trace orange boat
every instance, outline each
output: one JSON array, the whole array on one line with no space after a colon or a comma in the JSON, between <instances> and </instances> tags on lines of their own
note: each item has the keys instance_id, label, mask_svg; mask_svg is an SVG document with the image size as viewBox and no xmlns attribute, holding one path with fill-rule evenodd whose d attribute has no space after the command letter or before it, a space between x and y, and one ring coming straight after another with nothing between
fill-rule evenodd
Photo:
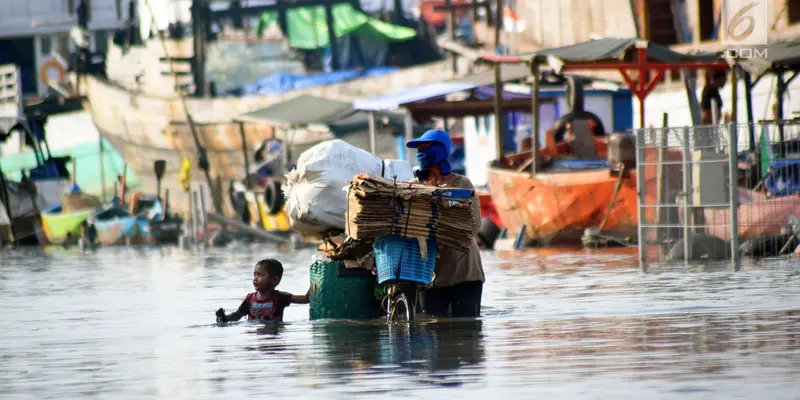
<instances>
[{"instance_id":1,"label":"orange boat","mask_svg":"<svg viewBox=\"0 0 800 400\"><path fill-rule=\"evenodd\" d=\"M622 238L638 238L637 177L635 162L635 147L630 137L620 134L611 135L611 140L604 138L602 127L587 129L582 124L577 135L566 140L548 132L546 147L537 155L544 163L537 166L535 176L528 170L533 158L530 151L508 157L502 155L502 139L497 147L500 158L491 165L488 172L488 181L493 200L504 224L511 233L519 233L524 225L526 237L542 244L554 244L563 241L571 242L582 237L587 229L596 229L606 235ZM580 70L614 70L619 72L630 90L639 100L640 128L645 126L645 99L667 72L679 70L717 69L728 70L729 66L713 54L681 54L664 46L636 38L602 38L559 48L542 50L533 55L503 55L483 53L477 58L495 65L500 73L500 64L528 64L534 76L541 78L543 68L551 68L559 73ZM561 133L568 116L571 123L597 122L597 118L583 109L581 86L574 81L570 85L573 91L570 113L561 117L557 132ZM643 167L645 191L649 197L644 199L645 204L656 204L658 179L656 166ZM571 156L576 161L610 160L601 168L548 168L548 163ZM661 194L675 193L681 169L676 163L666 168ZM539 79L535 79L531 94L533 110L539 107ZM665 157L670 161L681 160L681 152L669 151ZM644 160L655 161L658 154L655 149L644 154ZM655 217L656 208L648 208L644 217L648 221ZM538 117L534 117L532 131L538 136ZM501 98L495 97L495 108L502 108ZM622 138L629 138L621 148ZM625 168L619 168L618 162L622 162Z\"/></svg>"},{"instance_id":2,"label":"orange boat","mask_svg":"<svg viewBox=\"0 0 800 400\"><path fill-rule=\"evenodd\" d=\"M525 237L544 245L579 242L587 228L599 228L605 235L621 238L636 238L638 229L637 188L633 143L629 141L622 158L628 160L624 169L607 167L584 171L546 169L532 177L530 171L531 151L525 152L506 157L502 162L496 162L488 169L488 184L497 212L509 232L519 233L525 225ZM548 134L548 146L539 152L555 165L558 159L570 159L570 140L555 144L552 139L552 134ZM644 169L646 186L651 186L645 192L654 196L645 199L647 204L656 204L657 171L655 166L648 166ZM605 137L594 137L596 165L603 165L602 161L608 158L609 139ZM668 182L672 182L667 191L678 191L681 171L678 164L668 169ZM656 161L657 151L647 152L645 156L646 161ZM672 151L668 155L669 160L681 160L681 153ZM655 218L655 209L648 209L646 216L647 220ZM621 133L612 142L627 136ZM613 165L622 160L614 159L609 163Z\"/></svg>"}]
</instances>

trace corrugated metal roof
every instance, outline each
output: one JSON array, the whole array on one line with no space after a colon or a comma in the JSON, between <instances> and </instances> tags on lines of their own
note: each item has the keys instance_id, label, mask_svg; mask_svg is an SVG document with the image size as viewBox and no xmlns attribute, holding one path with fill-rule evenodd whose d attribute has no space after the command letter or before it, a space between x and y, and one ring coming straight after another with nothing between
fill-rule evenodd
<instances>
[{"instance_id":1,"label":"corrugated metal roof","mask_svg":"<svg viewBox=\"0 0 800 400\"><path fill-rule=\"evenodd\" d=\"M292 99L237 116L236 120L246 122L257 122L291 126L300 125L306 125L314 123L326 124L331 122L340 120L355 112L351 103L308 95L302 95Z\"/></svg>"},{"instance_id":2,"label":"corrugated metal roof","mask_svg":"<svg viewBox=\"0 0 800 400\"><path fill-rule=\"evenodd\" d=\"M795 40L776 43L771 44L765 47L767 54L766 58L756 57L738 60L743 69L756 76L762 75L771 69L778 68L783 68L796 71L800 69L800 40Z\"/></svg>"},{"instance_id":3,"label":"corrugated metal roof","mask_svg":"<svg viewBox=\"0 0 800 400\"><path fill-rule=\"evenodd\" d=\"M630 51L634 49L640 38L602 38L562 47L540 50L536 54L553 56L569 62L584 62L588 63L626 60L635 62L635 53ZM707 53L687 54L674 51L663 45L647 41L647 60L666 63L684 61L707 61L712 62L717 60L717 55Z\"/></svg>"},{"instance_id":4,"label":"corrugated metal roof","mask_svg":"<svg viewBox=\"0 0 800 400\"><path fill-rule=\"evenodd\" d=\"M486 86L495 84L493 70L483 72L444 82L430 84L407 90L373 98L355 101L353 107L360 110L383 111L394 110L406 104L441 97L449 94L472 89L477 87ZM530 69L521 65L504 65L501 70L503 82L513 81L523 79L530 75Z\"/></svg>"},{"instance_id":5,"label":"corrugated metal roof","mask_svg":"<svg viewBox=\"0 0 800 400\"><path fill-rule=\"evenodd\" d=\"M343 135L367 128L369 123L369 112L354 109L352 103L318 97L310 95L301 95L301 96L258 110L243 114L236 118L237 121L266 123L274 125L293 126L299 127L314 124L325 125L336 135ZM387 113L379 113L376 117L377 124L385 124L400 127L404 124L403 116Z\"/></svg>"}]
</instances>

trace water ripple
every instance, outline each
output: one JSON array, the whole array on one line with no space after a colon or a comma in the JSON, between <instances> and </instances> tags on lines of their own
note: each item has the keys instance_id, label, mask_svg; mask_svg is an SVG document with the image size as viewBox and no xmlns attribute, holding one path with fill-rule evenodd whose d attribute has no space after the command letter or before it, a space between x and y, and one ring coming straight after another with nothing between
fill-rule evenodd
<instances>
[{"instance_id":1,"label":"water ripple","mask_svg":"<svg viewBox=\"0 0 800 400\"><path fill-rule=\"evenodd\" d=\"M308 306L294 305L286 309L286 323L267 325L243 322L219 326L213 323L216 308L234 309L249 290L253 262L266 257L278 257L287 268L280 289L301 294L308 287L308 267L316 253L253 245L193 252L170 249L127 248L105 249L86 255L63 249L29 250L0 253L0 294L5 324L0 336L0 397L226 398L269 395L281 398L373 398L377 397L542 398L795 398L800 389L795 376L800 362L800 270L796 261L779 260L750 264L737 274L720 267L662 266L642 275L631 249L594 251L563 249L548 249L516 253L483 253L487 278L482 319L423 319L411 327L387 326L380 321L308 321Z\"/></svg>"}]
</instances>

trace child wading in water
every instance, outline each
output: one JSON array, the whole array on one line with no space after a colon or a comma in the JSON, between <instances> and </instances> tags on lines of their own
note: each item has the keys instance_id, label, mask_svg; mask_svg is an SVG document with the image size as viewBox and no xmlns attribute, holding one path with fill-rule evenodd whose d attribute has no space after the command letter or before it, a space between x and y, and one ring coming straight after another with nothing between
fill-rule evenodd
<instances>
[{"instance_id":1,"label":"child wading in water","mask_svg":"<svg viewBox=\"0 0 800 400\"><path fill-rule=\"evenodd\" d=\"M226 315L224 309L220 308L216 313L217 322L237 321L246 315L249 320L282 321L284 309L292 303L301 304L309 303L308 292L304 295L296 295L279 291L275 289L280 282L283 274L283 265L275 259L265 259L260 261L255 265L254 272L253 285L256 291L247 295L236 312Z\"/></svg>"}]
</instances>

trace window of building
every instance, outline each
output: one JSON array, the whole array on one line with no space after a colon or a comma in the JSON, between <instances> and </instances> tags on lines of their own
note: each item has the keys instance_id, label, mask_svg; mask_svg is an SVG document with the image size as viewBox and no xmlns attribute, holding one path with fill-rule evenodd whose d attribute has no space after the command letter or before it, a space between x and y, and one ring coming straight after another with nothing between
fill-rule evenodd
<instances>
[{"instance_id":1,"label":"window of building","mask_svg":"<svg viewBox=\"0 0 800 400\"><path fill-rule=\"evenodd\" d=\"M50 36L42 36L40 39L40 51L42 55L49 56L52 50L52 41Z\"/></svg>"},{"instance_id":2,"label":"window of building","mask_svg":"<svg viewBox=\"0 0 800 400\"><path fill-rule=\"evenodd\" d=\"M93 32L94 38L94 52L98 53L105 54L107 49L107 43L108 35L107 31L101 30Z\"/></svg>"},{"instance_id":3,"label":"window of building","mask_svg":"<svg viewBox=\"0 0 800 400\"><path fill-rule=\"evenodd\" d=\"M800 0L786 0L786 4L788 16L789 24L800 23Z\"/></svg>"},{"instance_id":4,"label":"window of building","mask_svg":"<svg viewBox=\"0 0 800 400\"><path fill-rule=\"evenodd\" d=\"M714 0L698 0L698 20L700 39L702 41L714 40L716 31L715 27L716 21L716 16L714 4Z\"/></svg>"}]
</instances>

